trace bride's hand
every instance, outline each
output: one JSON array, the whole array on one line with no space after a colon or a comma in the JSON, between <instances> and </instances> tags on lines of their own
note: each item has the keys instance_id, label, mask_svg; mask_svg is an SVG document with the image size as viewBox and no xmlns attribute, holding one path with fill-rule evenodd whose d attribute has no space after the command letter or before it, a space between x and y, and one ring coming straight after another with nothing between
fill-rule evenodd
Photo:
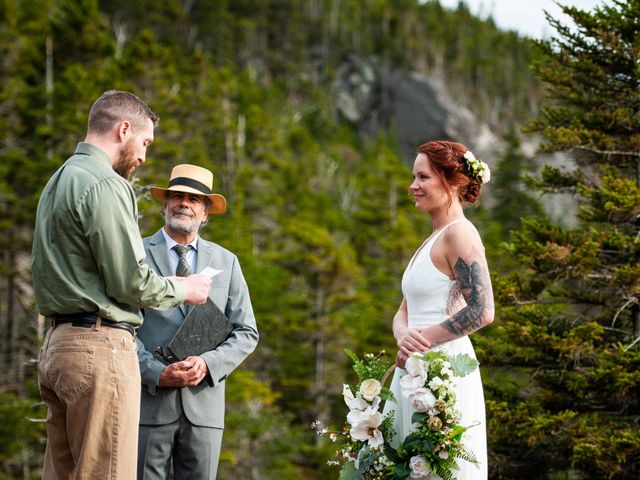
<instances>
[{"instance_id":1,"label":"bride's hand","mask_svg":"<svg viewBox=\"0 0 640 480\"><path fill-rule=\"evenodd\" d=\"M406 361L409 357L400 351L398 351L396 357L396 366L400 368L404 368Z\"/></svg>"},{"instance_id":2,"label":"bride's hand","mask_svg":"<svg viewBox=\"0 0 640 480\"><path fill-rule=\"evenodd\" d=\"M397 344L400 352L402 352L407 357L413 352L423 353L431 348L431 343L425 339L417 329L407 328L397 339Z\"/></svg>"}]
</instances>

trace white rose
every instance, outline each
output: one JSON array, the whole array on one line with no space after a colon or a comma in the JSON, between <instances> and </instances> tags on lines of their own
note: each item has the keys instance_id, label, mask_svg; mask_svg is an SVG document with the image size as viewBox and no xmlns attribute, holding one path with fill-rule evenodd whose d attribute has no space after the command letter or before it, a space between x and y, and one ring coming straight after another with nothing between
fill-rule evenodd
<instances>
[{"instance_id":1,"label":"white rose","mask_svg":"<svg viewBox=\"0 0 640 480\"><path fill-rule=\"evenodd\" d=\"M412 400L412 407L415 412L419 412L423 413L428 411L434 408L436 401L435 397L429 389L423 388L418 388Z\"/></svg>"},{"instance_id":2,"label":"white rose","mask_svg":"<svg viewBox=\"0 0 640 480\"><path fill-rule=\"evenodd\" d=\"M483 184L487 183L490 181L491 177L491 173L489 167L485 162L481 162L481 168L479 174L480 179L481 179Z\"/></svg>"},{"instance_id":3,"label":"white rose","mask_svg":"<svg viewBox=\"0 0 640 480\"><path fill-rule=\"evenodd\" d=\"M423 387L427 376L414 376L407 374L400 379L401 393L406 397L413 395L418 388Z\"/></svg>"},{"instance_id":4,"label":"white rose","mask_svg":"<svg viewBox=\"0 0 640 480\"><path fill-rule=\"evenodd\" d=\"M368 401L373 401L376 396L380 394L382 388L379 381L371 378L363 381L360 386L359 391L364 399Z\"/></svg>"},{"instance_id":5,"label":"white rose","mask_svg":"<svg viewBox=\"0 0 640 480\"><path fill-rule=\"evenodd\" d=\"M429 382L428 386L429 386L431 390L436 390L441 386L443 385L443 380L439 377L435 377Z\"/></svg>"},{"instance_id":6,"label":"white rose","mask_svg":"<svg viewBox=\"0 0 640 480\"><path fill-rule=\"evenodd\" d=\"M469 150L467 150L463 156L464 158L470 162L474 162L476 159L473 153Z\"/></svg>"},{"instance_id":7,"label":"white rose","mask_svg":"<svg viewBox=\"0 0 640 480\"><path fill-rule=\"evenodd\" d=\"M409 463L411 471L410 478L415 479L426 479L431 472L428 467L425 458L421 456L415 456L410 459L410 463Z\"/></svg>"},{"instance_id":8,"label":"white rose","mask_svg":"<svg viewBox=\"0 0 640 480\"><path fill-rule=\"evenodd\" d=\"M426 377L427 367L426 363L421 356L412 354L405 362L405 369L407 373L413 376L421 376Z\"/></svg>"},{"instance_id":9,"label":"white rose","mask_svg":"<svg viewBox=\"0 0 640 480\"><path fill-rule=\"evenodd\" d=\"M438 452L439 457L445 460L448 459L449 455L449 452L444 450L440 450L442 451Z\"/></svg>"}]
</instances>

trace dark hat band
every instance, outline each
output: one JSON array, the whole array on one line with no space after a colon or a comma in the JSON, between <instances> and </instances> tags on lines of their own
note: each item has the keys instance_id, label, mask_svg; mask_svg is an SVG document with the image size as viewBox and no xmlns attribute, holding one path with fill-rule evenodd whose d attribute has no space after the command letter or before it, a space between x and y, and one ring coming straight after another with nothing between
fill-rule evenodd
<instances>
[{"instance_id":1,"label":"dark hat band","mask_svg":"<svg viewBox=\"0 0 640 480\"><path fill-rule=\"evenodd\" d=\"M169 183L169 187L177 185L181 185L190 187L200 191L207 195L213 194L212 193L211 189L204 184L196 180L186 177L177 177L172 179L171 179Z\"/></svg>"}]
</instances>

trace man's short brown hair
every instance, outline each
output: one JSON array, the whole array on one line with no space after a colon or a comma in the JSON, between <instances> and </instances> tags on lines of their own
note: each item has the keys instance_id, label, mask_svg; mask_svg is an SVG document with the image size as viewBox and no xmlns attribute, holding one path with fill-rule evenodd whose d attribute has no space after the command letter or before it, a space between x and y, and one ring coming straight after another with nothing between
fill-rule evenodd
<instances>
[{"instance_id":1,"label":"man's short brown hair","mask_svg":"<svg viewBox=\"0 0 640 480\"><path fill-rule=\"evenodd\" d=\"M125 120L130 120L134 129L144 125L144 122L148 117L153 123L155 127L158 123L158 116L141 100L136 96L128 92L111 90L103 93L93 104L89 114L88 127L88 131L93 133L104 134L111 130L116 123Z\"/></svg>"}]
</instances>

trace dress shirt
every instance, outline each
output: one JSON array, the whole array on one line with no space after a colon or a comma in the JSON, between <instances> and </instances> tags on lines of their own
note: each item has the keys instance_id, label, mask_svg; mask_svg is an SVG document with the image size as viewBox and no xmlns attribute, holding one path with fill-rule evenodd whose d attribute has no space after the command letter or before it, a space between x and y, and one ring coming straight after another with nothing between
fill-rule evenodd
<instances>
[{"instance_id":1,"label":"dress shirt","mask_svg":"<svg viewBox=\"0 0 640 480\"><path fill-rule=\"evenodd\" d=\"M39 312L46 316L84 312L95 313L106 319L139 325L143 322L139 307L163 309L171 308L185 302L185 284L165 279L155 274L144 262L145 254L137 223L138 210L135 194L129 183L113 171L111 160L104 151L88 143L80 142L75 152L51 178L43 191L38 204L32 254L32 272L34 288Z\"/></svg>"},{"instance_id":2,"label":"dress shirt","mask_svg":"<svg viewBox=\"0 0 640 480\"><path fill-rule=\"evenodd\" d=\"M179 254L172 248L179 243L177 242L167 234L163 227L161 231L166 241L171 268L172 273L176 271L179 260ZM192 242L184 245L192 248L188 248L186 255L188 263L192 273L196 273L197 259L197 250L199 237L197 234L196 237Z\"/></svg>"}]
</instances>

